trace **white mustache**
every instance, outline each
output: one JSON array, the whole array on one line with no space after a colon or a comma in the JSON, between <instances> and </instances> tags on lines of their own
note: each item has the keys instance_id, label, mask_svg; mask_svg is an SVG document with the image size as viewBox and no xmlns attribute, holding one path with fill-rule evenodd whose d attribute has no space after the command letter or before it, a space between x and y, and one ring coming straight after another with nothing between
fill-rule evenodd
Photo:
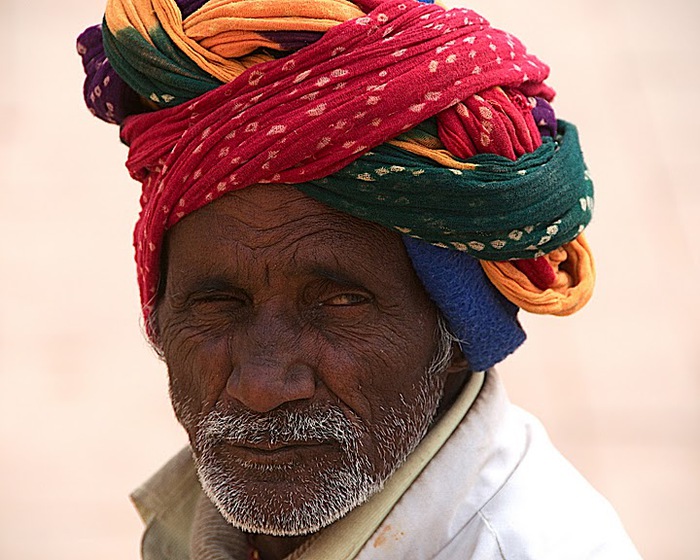
<instances>
[{"instance_id":1,"label":"white mustache","mask_svg":"<svg viewBox=\"0 0 700 560\"><path fill-rule=\"evenodd\" d=\"M357 426L347 419L341 410L335 406L312 405L302 411L274 410L265 414L259 414L248 411L242 411L235 414L225 415L215 411L207 415L200 423L197 429L197 441L200 449L221 443L261 445L292 444L297 443L335 441L345 448L354 448L361 431Z\"/></svg>"}]
</instances>

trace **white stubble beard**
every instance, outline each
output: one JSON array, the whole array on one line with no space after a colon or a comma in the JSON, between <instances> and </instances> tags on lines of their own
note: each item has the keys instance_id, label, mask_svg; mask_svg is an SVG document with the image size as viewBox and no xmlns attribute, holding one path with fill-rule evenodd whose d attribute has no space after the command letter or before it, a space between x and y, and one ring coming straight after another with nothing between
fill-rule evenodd
<instances>
[{"instance_id":1,"label":"white stubble beard","mask_svg":"<svg viewBox=\"0 0 700 560\"><path fill-rule=\"evenodd\" d=\"M262 415L248 412L225 416L215 411L208 414L197 426L194 459L201 484L206 494L229 523L247 532L279 536L294 536L313 533L341 518L381 489L386 481L401 465L426 434L434 419L443 392L445 375L440 375L450 361L452 337L440 323L438 347L433 360L421 378L415 396L408 403L401 394L401 404L388 410L382 419L369 428L349 420L337 405L311 405L302 412L277 410ZM228 458L223 460L216 453L223 443L233 444L275 442L330 441L337 443L342 452L341 465L325 463L321 457L313 468L301 473L292 465L268 465L252 464ZM268 471L272 478L288 480L288 490L279 490L280 484L258 485L252 493L245 473ZM367 454L361 451L361 437L371 429L380 463L373 465Z\"/></svg>"}]
</instances>

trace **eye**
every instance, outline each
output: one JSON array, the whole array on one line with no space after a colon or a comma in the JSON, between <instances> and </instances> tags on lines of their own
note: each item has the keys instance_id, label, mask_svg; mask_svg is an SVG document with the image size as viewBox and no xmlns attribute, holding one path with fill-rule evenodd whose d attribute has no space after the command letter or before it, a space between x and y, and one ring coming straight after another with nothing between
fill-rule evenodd
<instances>
[{"instance_id":1,"label":"eye","mask_svg":"<svg viewBox=\"0 0 700 560\"><path fill-rule=\"evenodd\" d=\"M246 305L246 299L239 295L228 292L211 291L194 295L190 301L192 307L198 310L237 309Z\"/></svg>"},{"instance_id":2,"label":"eye","mask_svg":"<svg viewBox=\"0 0 700 560\"><path fill-rule=\"evenodd\" d=\"M205 295L197 296L192 300L196 303L223 302L242 302L241 298L234 296L230 294L214 293L210 293Z\"/></svg>"},{"instance_id":3,"label":"eye","mask_svg":"<svg viewBox=\"0 0 700 560\"><path fill-rule=\"evenodd\" d=\"M342 293L326 299L321 302L322 305L331 306L343 307L360 305L370 303L371 299L367 295L359 293Z\"/></svg>"}]
</instances>

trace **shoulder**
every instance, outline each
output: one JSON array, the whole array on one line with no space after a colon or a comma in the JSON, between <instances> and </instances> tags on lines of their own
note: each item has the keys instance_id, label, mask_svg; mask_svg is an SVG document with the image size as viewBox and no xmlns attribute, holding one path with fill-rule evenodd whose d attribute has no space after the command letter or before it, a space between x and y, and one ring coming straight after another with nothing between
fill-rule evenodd
<instances>
[{"instance_id":1,"label":"shoulder","mask_svg":"<svg viewBox=\"0 0 700 560\"><path fill-rule=\"evenodd\" d=\"M509 422L524 435L524 445L521 449L519 461L508 477L471 520L461 529L436 558L443 560L450 558L464 558L467 551L474 560L490 559L519 560L640 560L640 556L625 531L614 509L554 447L539 421L531 415L508 403L506 413Z\"/></svg>"}]
</instances>

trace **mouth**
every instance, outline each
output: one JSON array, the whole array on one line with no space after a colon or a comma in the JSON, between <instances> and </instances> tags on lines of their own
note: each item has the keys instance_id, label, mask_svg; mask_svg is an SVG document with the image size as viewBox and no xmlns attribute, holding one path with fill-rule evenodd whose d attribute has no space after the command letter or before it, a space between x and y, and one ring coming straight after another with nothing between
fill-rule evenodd
<instances>
[{"instance_id":1,"label":"mouth","mask_svg":"<svg viewBox=\"0 0 700 560\"><path fill-rule=\"evenodd\" d=\"M337 445L330 441L297 441L299 442L229 443L225 444L231 455L244 464L273 465L296 464L307 462L325 455L337 449Z\"/></svg>"},{"instance_id":2,"label":"mouth","mask_svg":"<svg viewBox=\"0 0 700 560\"><path fill-rule=\"evenodd\" d=\"M327 441L289 441L287 442L278 442L272 443L268 442L256 443L242 443L232 444L233 446L261 452L273 453L280 450L319 446L320 445L331 444Z\"/></svg>"}]
</instances>

